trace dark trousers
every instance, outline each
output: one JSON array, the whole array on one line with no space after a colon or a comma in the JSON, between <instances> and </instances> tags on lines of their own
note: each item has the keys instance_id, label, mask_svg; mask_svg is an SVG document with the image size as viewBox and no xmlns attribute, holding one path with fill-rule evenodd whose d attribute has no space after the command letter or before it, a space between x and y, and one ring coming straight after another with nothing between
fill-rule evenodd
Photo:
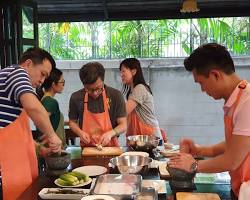
<instances>
[{"instance_id":1,"label":"dark trousers","mask_svg":"<svg viewBox=\"0 0 250 200\"><path fill-rule=\"evenodd\" d=\"M231 197L231 200L238 200L238 198L231 189L230 193Z\"/></svg>"}]
</instances>

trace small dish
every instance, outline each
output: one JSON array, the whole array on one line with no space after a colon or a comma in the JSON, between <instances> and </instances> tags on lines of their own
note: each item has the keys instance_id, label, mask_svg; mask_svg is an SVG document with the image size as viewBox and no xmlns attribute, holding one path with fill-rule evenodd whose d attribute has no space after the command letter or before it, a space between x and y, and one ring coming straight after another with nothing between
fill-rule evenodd
<instances>
[{"instance_id":1,"label":"small dish","mask_svg":"<svg viewBox=\"0 0 250 200\"><path fill-rule=\"evenodd\" d=\"M143 187L142 190L142 192L138 195L136 196L136 200L158 200L158 195L157 191L153 188L150 187L148 188Z\"/></svg>"},{"instance_id":2,"label":"small dish","mask_svg":"<svg viewBox=\"0 0 250 200\"><path fill-rule=\"evenodd\" d=\"M142 187L148 188L150 187L155 189L158 193L159 194L166 194L167 190L166 192L166 184L164 180L142 180Z\"/></svg>"},{"instance_id":3,"label":"small dish","mask_svg":"<svg viewBox=\"0 0 250 200\"><path fill-rule=\"evenodd\" d=\"M84 186L90 184L92 181L91 177L90 179L89 177L88 181L75 185L71 186L65 186L58 183L58 179L57 178L54 182L57 186L67 188L75 188Z\"/></svg>"},{"instance_id":4,"label":"small dish","mask_svg":"<svg viewBox=\"0 0 250 200\"><path fill-rule=\"evenodd\" d=\"M170 143L164 143L164 148L168 150L173 148L174 144Z\"/></svg>"},{"instance_id":5,"label":"small dish","mask_svg":"<svg viewBox=\"0 0 250 200\"><path fill-rule=\"evenodd\" d=\"M179 145L175 145L171 148L173 149L162 149L160 150L160 154L164 156L165 157L170 158L168 157L172 157L176 155L180 152L179 147Z\"/></svg>"},{"instance_id":6,"label":"small dish","mask_svg":"<svg viewBox=\"0 0 250 200\"><path fill-rule=\"evenodd\" d=\"M178 151L170 151L172 152L164 151L165 150L159 152L165 157L168 158L175 156L180 152Z\"/></svg>"},{"instance_id":7,"label":"small dish","mask_svg":"<svg viewBox=\"0 0 250 200\"><path fill-rule=\"evenodd\" d=\"M85 189L67 188L44 188L37 194L39 195L41 199L78 199L78 200L87 195L91 192L90 191L89 189Z\"/></svg>"}]
</instances>

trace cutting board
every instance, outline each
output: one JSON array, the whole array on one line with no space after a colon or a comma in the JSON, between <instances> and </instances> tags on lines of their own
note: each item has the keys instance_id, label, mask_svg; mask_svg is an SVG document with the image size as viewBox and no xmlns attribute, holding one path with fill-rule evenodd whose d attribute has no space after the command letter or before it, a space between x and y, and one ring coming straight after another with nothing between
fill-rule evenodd
<instances>
[{"instance_id":1,"label":"cutting board","mask_svg":"<svg viewBox=\"0 0 250 200\"><path fill-rule=\"evenodd\" d=\"M160 177L163 179L170 179L171 176L170 175L167 169L167 164L165 161L164 163L160 163L159 165L159 169Z\"/></svg>"},{"instance_id":2,"label":"cutting board","mask_svg":"<svg viewBox=\"0 0 250 200\"><path fill-rule=\"evenodd\" d=\"M179 192L177 193L176 194L176 200L220 200L220 198L218 194L212 193L195 193L183 192Z\"/></svg>"},{"instance_id":3,"label":"cutting board","mask_svg":"<svg viewBox=\"0 0 250 200\"><path fill-rule=\"evenodd\" d=\"M82 156L118 156L122 154L123 152L123 150L119 147L102 147L104 148L100 151L95 147L84 147L83 151L82 152Z\"/></svg>"}]
</instances>

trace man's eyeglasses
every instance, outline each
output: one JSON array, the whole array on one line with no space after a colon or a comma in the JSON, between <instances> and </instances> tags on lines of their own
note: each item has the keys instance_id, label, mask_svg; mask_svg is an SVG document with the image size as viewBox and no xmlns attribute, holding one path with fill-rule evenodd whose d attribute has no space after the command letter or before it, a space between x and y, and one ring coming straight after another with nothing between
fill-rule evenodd
<instances>
[{"instance_id":1,"label":"man's eyeglasses","mask_svg":"<svg viewBox=\"0 0 250 200\"><path fill-rule=\"evenodd\" d=\"M61 84L65 85L65 80L61 80L63 81L59 81L56 83L63 83Z\"/></svg>"},{"instance_id":2,"label":"man's eyeglasses","mask_svg":"<svg viewBox=\"0 0 250 200\"><path fill-rule=\"evenodd\" d=\"M85 87L84 90L88 93L92 94L95 93L99 94L103 92L104 88L104 84L102 87L102 88L89 89Z\"/></svg>"}]
</instances>

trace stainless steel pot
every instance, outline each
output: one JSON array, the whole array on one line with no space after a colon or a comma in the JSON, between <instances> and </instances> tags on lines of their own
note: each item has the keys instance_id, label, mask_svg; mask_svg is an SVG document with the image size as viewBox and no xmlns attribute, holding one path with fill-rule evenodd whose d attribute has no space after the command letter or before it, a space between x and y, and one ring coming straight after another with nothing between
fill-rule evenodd
<instances>
[{"instance_id":1,"label":"stainless steel pot","mask_svg":"<svg viewBox=\"0 0 250 200\"><path fill-rule=\"evenodd\" d=\"M151 153L153 149L157 147L159 143L160 140L161 139L155 136L141 135L135 135L133 136L128 136L127 139L127 144L134 150L138 151L142 151Z\"/></svg>"},{"instance_id":2,"label":"stainless steel pot","mask_svg":"<svg viewBox=\"0 0 250 200\"><path fill-rule=\"evenodd\" d=\"M110 162L114 167L115 170L122 174L141 174L146 173L148 169L148 165L152 162L152 159L151 158L138 155L124 155L126 156L121 156L112 158L110 161Z\"/></svg>"}]
</instances>

